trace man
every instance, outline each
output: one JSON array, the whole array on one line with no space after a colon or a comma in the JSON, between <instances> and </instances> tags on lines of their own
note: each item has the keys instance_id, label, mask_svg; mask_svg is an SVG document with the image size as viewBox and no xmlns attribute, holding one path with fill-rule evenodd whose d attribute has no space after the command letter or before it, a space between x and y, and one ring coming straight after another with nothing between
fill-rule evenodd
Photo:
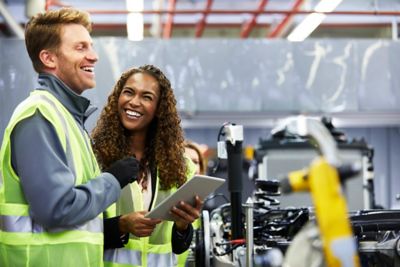
<instances>
[{"instance_id":1,"label":"man","mask_svg":"<svg viewBox=\"0 0 400 267\"><path fill-rule=\"evenodd\" d=\"M94 66L98 59L89 33L91 28L88 14L74 9L63 9L36 15L28 22L25 33L26 46L34 68L39 74L39 84L36 90L16 108L5 131L0 153L0 267L14 266L64 266L90 266L97 267L103 265L103 227L102 212L118 199L122 187L134 180L138 170L138 164L135 158L126 158L115 162L105 173L100 173L84 124L85 120L94 110L89 101L80 95L84 90L95 87ZM118 217L112 223L118 224ZM118 229L118 225L114 225L113 229Z\"/></svg>"}]
</instances>

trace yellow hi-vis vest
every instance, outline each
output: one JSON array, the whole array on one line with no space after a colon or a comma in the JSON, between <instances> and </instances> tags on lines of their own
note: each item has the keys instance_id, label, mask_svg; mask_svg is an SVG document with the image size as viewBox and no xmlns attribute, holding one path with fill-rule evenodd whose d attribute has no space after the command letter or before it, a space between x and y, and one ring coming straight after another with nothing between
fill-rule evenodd
<instances>
[{"instance_id":1,"label":"yellow hi-vis vest","mask_svg":"<svg viewBox=\"0 0 400 267\"><path fill-rule=\"evenodd\" d=\"M65 107L50 93L42 90L37 90L32 92L30 96L17 107L6 129L0 153L0 267L48 267L52 266L67 267L77 266L92 267L103 266L103 225L102 214L84 224L66 228L46 229L35 222L29 214L29 206L25 199L19 179L11 165L11 151L10 136L15 126L22 120L31 116L38 110L54 127L69 161L70 166L74 171L76 179L75 184L79 185L85 183L92 178L98 176L100 172L98 165L90 145L89 137L80 129L75 120ZM46 185L43 185L43 190L46 190Z\"/></svg>"},{"instance_id":2,"label":"yellow hi-vis vest","mask_svg":"<svg viewBox=\"0 0 400 267\"><path fill-rule=\"evenodd\" d=\"M105 250L104 259L104 266L109 267L130 267L134 266L153 267L167 267L178 266L178 261L177 256L172 251L172 246L171 242L173 221L164 221L157 225L151 236L140 238L130 234L129 240L125 247L116 249L109 249ZM116 205L117 214L126 214L132 212L145 210L143 204L143 198L141 189L137 182L135 182L123 188L121 196ZM154 191L155 193L152 205L150 209L151 210L166 198L178 189L174 187L169 190L160 190L159 179L157 174L156 187ZM191 178L195 170L194 165L191 161L187 160L188 171L187 178Z\"/></svg>"}]
</instances>

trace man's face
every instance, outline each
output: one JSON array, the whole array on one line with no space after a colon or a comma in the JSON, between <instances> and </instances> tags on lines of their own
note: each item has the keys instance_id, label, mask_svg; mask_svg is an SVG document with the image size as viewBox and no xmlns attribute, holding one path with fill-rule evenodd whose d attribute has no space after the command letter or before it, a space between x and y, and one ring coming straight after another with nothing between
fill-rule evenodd
<instances>
[{"instance_id":1,"label":"man's face","mask_svg":"<svg viewBox=\"0 0 400 267\"><path fill-rule=\"evenodd\" d=\"M59 78L75 92L80 95L84 90L95 87L96 84L95 79L94 66L98 59L98 55L93 48L92 40L89 33L86 28L78 24L68 24L63 27L61 34L61 43L56 54L55 60L56 66L53 74L54 74Z\"/></svg>"}]
</instances>

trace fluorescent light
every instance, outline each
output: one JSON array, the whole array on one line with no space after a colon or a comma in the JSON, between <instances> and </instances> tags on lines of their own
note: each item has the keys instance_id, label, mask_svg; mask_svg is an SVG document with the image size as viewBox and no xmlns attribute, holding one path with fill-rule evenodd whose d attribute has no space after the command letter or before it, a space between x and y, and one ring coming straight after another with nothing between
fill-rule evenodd
<instances>
[{"instance_id":1,"label":"fluorescent light","mask_svg":"<svg viewBox=\"0 0 400 267\"><path fill-rule=\"evenodd\" d=\"M304 41L322 22L325 19L326 15L317 12L330 12L334 11L337 6L343 1L341 0L321 0L316 6L313 13L309 14L288 36L287 39L290 41Z\"/></svg>"},{"instance_id":2,"label":"fluorescent light","mask_svg":"<svg viewBox=\"0 0 400 267\"><path fill-rule=\"evenodd\" d=\"M144 1L142 0L126 0L126 2L127 10L131 12L132 13L128 13L127 18L127 29L128 39L132 41L140 41L144 39L144 23L143 14L141 13L137 13L143 11L144 5Z\"/></svg>"},{"instance_id":3,"label":"fluorescent light","mask_svg":"<svg viewBox=\"0 0 400 267\"><path fill-rule=\"evenodd\" d=\"M126 0L126 6L128 11L133 12L139 12L143 11L144 7L144 1L142 0Z\"/></svg>"},{"instance_id":4,"label":"fluorescent light","mask_svg":"<svg viewBox=\"0 0 400 267\"><path fill-rule=\"evenodd\" d=\"M144 23L143 19L143 15L139 13L129 13L127 17L127 29L128 39L132 41L140 41L144 39L144 31L143 27Z\"/></svg>"},{"instance_id":5,"label":"fluorescent light","mask_svg":"<svg viewBox=\"0 0 400 267\"><path fill-rule=\"evenodd\" d=\"M312 13L305 18L289 35L287 38L290 41L304 41L320 24L325 18L326 16L325 14L317 13Z\"/></svg>"}]
</instances>

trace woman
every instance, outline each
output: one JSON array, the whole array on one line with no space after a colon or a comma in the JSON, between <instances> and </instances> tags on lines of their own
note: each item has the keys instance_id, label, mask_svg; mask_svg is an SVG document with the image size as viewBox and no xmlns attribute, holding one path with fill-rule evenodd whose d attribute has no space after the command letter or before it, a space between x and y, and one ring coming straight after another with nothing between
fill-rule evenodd
<instances>
[{"instance_id":1,"label":"woman","mask_svg":"<svg viewBox=\"0 0 400 267\"><path fill-rule=\"evenodd\" d=\"M120 198L116 205L116 212L119 216L119 230L122 235L130 232L129 241L123 248L105 250L105 261L107 266L173 266L177 264L176 255L188 250L193 234L192 222L198 219L202 203L197 196L194 207L182 201L170 211L174 216L174 222L145 218L145 214L172 193L194 174L194 165L184 157L184 140L179 118L176 108L176 101L169 81L159 69L151 65L146 65L138 68L133 68L123 73L114 88L101 114L93 133L93 143L94 151L102 168L106 169L116 160L130 156L136 157L140 163L138 180L123 190Z\"/></svg>"},{"instance_id":2,"label":"woman","mask_svg":"<svg viewBox=\"0 0 400 267\"><path fill-rule=\"evenodd\" d=\"M196 169L195 174L202 174L204 175L206 173L205 166L204 158L202 152L201 152L199 147L196 143L189 141L185 141L184 145L185 149L185 155L192 160L192 162L196 165Z\"/></svg>"}]
</instances>

